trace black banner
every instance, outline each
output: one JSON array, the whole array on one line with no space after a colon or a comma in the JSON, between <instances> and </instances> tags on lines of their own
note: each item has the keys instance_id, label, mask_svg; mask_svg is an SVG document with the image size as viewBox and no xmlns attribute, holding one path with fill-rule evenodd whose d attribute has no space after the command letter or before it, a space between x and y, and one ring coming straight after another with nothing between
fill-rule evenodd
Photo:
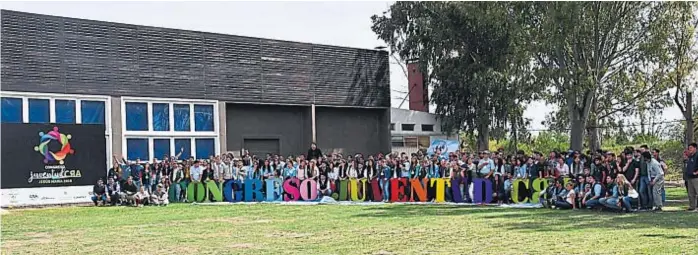
<instances>
[{"instance_id":1,"label":"black banner","mask_svg":"<svg viewBox=\"0 0 698 255\"><path fill-rule=\"evenodd\" d=\"M98 179L105 175L106 163L106 152L105 125L69 124L24 124L2 123L1 128L1 184L2 188L23 188L94 185Z\"/></svg>"}]
</instances>

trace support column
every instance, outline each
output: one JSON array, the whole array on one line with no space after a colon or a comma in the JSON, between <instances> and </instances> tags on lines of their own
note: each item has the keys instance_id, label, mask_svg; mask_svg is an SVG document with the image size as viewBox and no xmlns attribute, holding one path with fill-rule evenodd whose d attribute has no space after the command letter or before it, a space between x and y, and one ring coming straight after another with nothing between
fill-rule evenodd
<instances>
[{"instance_id":1,"label":"support column","mask_svg":"<svg viewBox=\"0 0 698 255\"><path fill-rule=\"evenodd\" d=\"M111 96L111 102L108 102L111 104L110 119L112 144L111 145L111 152L117 156L117 158L125 158L125 155L122 155L123 150L123 146L122 135L123 134L122 127L122 120L121 97ZM112 155L107 155L108 159L112 157Z\"/></svg>"},{"instance_id":2,"label":"support column","mask_svg":"<svg viewBox=\"0 0 698 255\"><path fill-rule=\"evenodd\" d=\"M220 152L219 150L219 154L223 154L223 153L227 152L227 118L226 103L224 102L219 102L218 105L218 119L219 129L218 128L219 141L218 141Z\"/></svg>"},{"instance_id":3,"label":"support column","mask_svg":"<svg viewBox=\"0 0 698 255\"><path fill-rule=\"evenodd\" d=\"M315 104L311 104L311 114L312 138L312 142L314 143L318 142L316 140L316 117Z\"/></svg>"}]
</instances>

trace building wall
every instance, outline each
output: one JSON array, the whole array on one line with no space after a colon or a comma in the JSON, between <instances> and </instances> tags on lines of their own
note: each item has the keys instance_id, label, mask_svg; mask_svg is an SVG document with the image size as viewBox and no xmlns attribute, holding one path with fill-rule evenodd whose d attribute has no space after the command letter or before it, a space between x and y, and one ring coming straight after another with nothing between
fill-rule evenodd
<instances>
[{"instance_id":1,"label":"building wall","mask_svg":"<svg viewBox=\"0 0 698 255\"><path fill-rule=\"evenodd\" d=\"M2 10L1 17L2 90L13 91L144 97L205 99L239 103L302 104L384 107L390 107L388 52L209 33L86 20Z\"/></svg>"},{"instance_id":2,"label":"building wall","mask_svg":"<svg viewBox=\"0 0 698 255\"><path fill-rule=\"evenodd\" d=\"M285 106L263 105L237 104L227 104L226 109L227 151L238 151L243 148L244 143L244 139L278 139L280 143L280 153L283 155L305 153L312 140L311 125L310 107L300 106Z\"/></svg>"},{"instance_id":3,"label":"building wall","mask_svg":"<svg viewBox=\"0 0 698 255\"><path fill-rule=\"evenodd\" d=\"M394 128L392 131L393 135L399 134L410 135L419 135L437 136L445 134L441 130L441 124L436 115L431 113L418 111L394 108L391 108L391 124L394 124ZM403 131L401 125L404 124L415 124L414 131ZM421 124L433 125L433 131L423 131Z\"/></svg>"},{"instance_id":4,"label":"building wall","mask_svg":"<svg viewBox=\"0 0 698 255\"><path fill-rule=\"evenodd\" d=\"M388 119L390 118L390 112L386 109L369 109L347 108L323 107L316 107L317 144L325 153L336 152L340 152L346 155L348 153L357 153L372 154L389 152L390 148Z\"/></svg>"}]
</instances>

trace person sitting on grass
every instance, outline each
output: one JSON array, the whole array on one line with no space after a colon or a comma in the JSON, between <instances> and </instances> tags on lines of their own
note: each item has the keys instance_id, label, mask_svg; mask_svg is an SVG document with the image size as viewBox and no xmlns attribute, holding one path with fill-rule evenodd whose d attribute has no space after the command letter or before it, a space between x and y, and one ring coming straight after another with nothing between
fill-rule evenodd
<instances>
[{"instance_id":1,"label":"person sitting on grass","mask_svg":"<svg viewBox=\"0 0 698 255\"><path fill-rule=\"evenodd\" d=\"M552 207L558 199L559 197L564 196L565 191L559 179L553 179L553 185L550 185L546 190L541 192L539 198L540 203L545 207Z\"/></svg>"},{"instance_id":2,"label":"person sitting on grass","mask_svg":"<svg viewBox=\"0 0 698 255\"><path fill-rule=\"evenodd\" d=\"M332 191L331 192L330 184L329 180L326 175L320 175L319 180L317 184L318 190L319 191L318 194L321 199L324 196L330 196Z\"/></svg>"},{"instance_id":3,"label":"person sitting on grass","mask_svg":"<svg viewBox=\"0 0 698 255\"><path fill-rule=\"evenodd\" d=\"M631 200L630 193L633 192L637 194L630 182L626 178L624 175L620 174L616 178L616 184L614 187L616 195L615 199L611 198L607 199L605 205L609 208L613 209L622 210L625 212L632 212L631 205Z\"/></svg>"},{"instance_id":4,"label":"person sitting on grass","mask_svg":"<svg viewBox=\"0 0 698 255\"><path fill-rule=\"evenodd\" d=\"M141 186L139 192L135 194L134 198L135 200L135 205L139 207L149 204L150 195L147 192L143 186Z\"/></svg>"},{"instance_id":5,"label":"person sitting on grass","mask_svg":"<svg viewBox=\"0 0 698 255\"><path fill-rule=\"evenodd\" d=\"M163 185L164 184L158 184L156 189L153 193L151 197L151 200L154 205L158 205L167 206L169 203L168 198L168 194L166 190Z\"/></svg>"},{"instance_id":6,"label":"person sitting on grass","mask_svg":"<svg viewBox=\"0 0 698 255\"><path fill-rule=\"evenodd\" d=\"M592 209L601 205L599 199L603 197L605 193L604 194L602 186L601 184L597 182L596 177L592 175L587 177L587 181L590 185L591 187L589 197L590 198L585 200L585 205L588 209Z\"/></svg>"},{"instance_id":7,"label":"person sitting on grass","mask_svg":"<svg viewBox=\"0 0 698 255\"><path fill-rule=\"evenodd\" d=\"M99 179L96 185L94 185L93 190L92 198L91 198L95 205L96 206L98 206L98 202L101 201L103 206L106 202L107 198L106 193L106 188L104 184L103 183L102 179Z\"/></svg>"},{"instance_id":8,"label":"person sitting on grass","mask_svg":"<svg viewBox=\"0 0 698 255\"><path fill-rule=\"evenodd\" d=\"M123 192L120 195L121 198L125 200L126 203L131 205L135 205L135 196L138 191L138 190L135 185L131 176L129 176L123 186L122 189Z\"/></svg>"},{"instance_id":9,"label":"person sitting on grass","mask_svg":"<svg viewBox=\"0 0 698 255\"><path fill-rule=\"evenodd\" d=\"M119 204L119 195L121 191L120 188L119 183L114 181L114 178L109 178L108 181L106 188L107 200L112 206L115 206L118 202Z\"/></svg>"},{"instance_id":10,"label":"person sitting on grass","mask_svg":"<svg viewBox=\"0 0 698 255\"><path fill-rule=\"evenodd\" d=\"M618 200L619 195L618 194L618 190L615 184L615 182L611 182L606 185L606 193L605 197L599 199L599 204L607 208L612 209L621 209L618 207L616 207ZM606 179L612 178L608 175Z\"/></svg>"},{"instance_id":11,"label":"person sitting on grass","mask_svg":"<svg viewBox=\"0 0 698 255\"><path fill-rule=\"evenodd\" d=\"M565 187L567 191L563 199L556 200L554 203L554 207L556 208L563 209L575 209L577 208L575 204L576 196L576 194L574 188L574 183L572 182L568 182L565 186Z\"/></svg>"},{"instance_id":12,"label":"person sitting on grass","mask_svg":"<svg viewBox=\"0 0 698 255\"><path fill-rule=\"evenodd\" d=\"M582 207L581 203L586 194L585 193L586 179L581 174L577 176L577 181L576 181L574 190L575 194L575 208L580 208Z\"/></svg>"}]
</instances>

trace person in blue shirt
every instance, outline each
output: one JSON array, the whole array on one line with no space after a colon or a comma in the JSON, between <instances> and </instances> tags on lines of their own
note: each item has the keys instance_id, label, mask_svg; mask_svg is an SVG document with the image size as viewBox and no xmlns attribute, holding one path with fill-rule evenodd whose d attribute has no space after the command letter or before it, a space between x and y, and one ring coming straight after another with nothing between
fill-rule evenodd
<instances>
[{"instance_id":1,"label":"person in blue shirt","mask_svg":"<svg viewBox=\"0 0 698 255\"><path fill-rule=\"evenodd\" d=\"M385 160L381 160L379 164L380 170L381 168L380 179L380 183L383 196L383 202L388 202L390 197L390 179L393 175L393 173L391 167L387 164L386 164Z\"/></svg>"},{"instance_id":2,"label":"person in blue shirt","mask_svg":"<svg viewBox=\"0 0 698 255\"><path fill-rule=\"evenodd\" d=\"M137 158L135 163L131 163L131 176L133 177L133 181L139 191L142 184L141 179L144 167L141 164L140 158Z\"/></svg>"},{"instance_id":3,"label":"person in blue shirt","mask_svg":"<svg viewBox=\"0 0 698 255\"><path fill-rule=\"evenodd\" d=\"M283 179L285 180L287 179L296 177L297 171L297 169L295 168L293 163L291 159L287 159L286 163L283 169Z\"/></svg>"},{"instance_id":4,"label":"person in blue shirt","mask_svg":"<svg viewBox=\"0 0 698 255\"><path fill-rule=\"evenodd\" d=\"M489 178L492 176L495 165L493 160L489 158L491 156L490 155L489 151L485 151L484 153L483 151L483 157L478 163L478 170L477 175L478 173L478 178Z\"/></svg>"},{"instance_id":5,"label":"person in blue shirt","mask_svg":"<svg viewBox=\"0 0 698 255\"><path fill-rule=\"evenodd\" d=\"M600 205L600 201L599 201L604 195L602 185L598 183L594 176L588 176L587 178L587 182L589 183L591 187L590 192L588 196L588 200L585 196L585 200L583 200L583 205L590 209Z\"/></svg>"}]
</instances>

